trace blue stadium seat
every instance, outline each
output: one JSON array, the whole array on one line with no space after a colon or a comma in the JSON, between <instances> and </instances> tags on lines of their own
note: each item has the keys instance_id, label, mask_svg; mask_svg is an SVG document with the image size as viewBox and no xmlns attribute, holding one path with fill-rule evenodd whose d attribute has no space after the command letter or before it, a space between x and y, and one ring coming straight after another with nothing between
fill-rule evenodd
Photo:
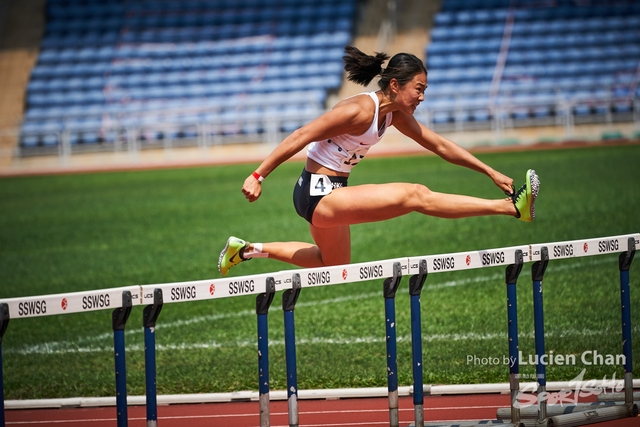
<instances>
[{"instance_id":1,"label":"blue stadium seat","mask_svg":"<svg viewBox=\"0 0 640 427\"><path fill-rule=\"evenodd\" d=\"M491 117L489 108L477 108L470 111L470 116L473 121L478 122L484 122L489 121Z\"/></svg>"},{"instance_id":2,"label":"blue stadium seat","mask_svg":"<svg viewBox=\"0 0 640 427\"><path fill-rule=\"evenodd\" d=\"M74 117L77 124L90 127L99 124L81 120L82 114L98 117L103 114L123 117L144 109L149 99L181 101L183 106L189 101L219 105L225 99L257 90L263 93L271 92L306 93L303 103L324 102L328 89L334 90L342 79L342 48L350 41L356 9L356 0L323 3L282 0L278 9L266 0L238 0L150 2L61 2L50 0L47 4L48 21L38 64L32 71L27 97L26 117ZM70 137L79 144L115 138L108 132L79 131ZM47 138L48 143L58 143L58 136ZM130 115L127 124L135 124L135 116ZM262 39L241 40L265 35ZM25 137L30 145L36 140ZM288 98L280 95L277 101Z\"/></svg>"},{"instance_id":3,"label":"blue stadium seat","mask_svg":"<svg viewBox=\"0 0 640 427\"><path fill-rule=\"evenodd\" d=\"M451 114L449 111L435 110L432 114L432 120L435 124L439 124L451 122L452 121Z\"/></svg>"}]
</instances>

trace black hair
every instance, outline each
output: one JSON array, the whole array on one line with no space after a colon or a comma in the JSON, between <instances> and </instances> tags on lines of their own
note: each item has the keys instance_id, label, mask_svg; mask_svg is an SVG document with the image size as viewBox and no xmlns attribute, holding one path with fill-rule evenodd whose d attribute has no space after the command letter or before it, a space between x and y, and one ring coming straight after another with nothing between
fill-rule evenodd
<instances>
[{"instance_id":1,"label":"black hair","mask_svg":"<svg viewBox=\"0 0 640 427\"><path fill-rule=\"evenodd\" d=\"M377 84L382 90L386 90L391 79L395 78L402 87L411 80L416 74L421 73L428 74L423 61L413 54L403 53L399 53L393 56L388 63L386 68L382 68L383 62L390 58L388 54L384 53L375 52L375 56L365 54L357 48L352 46L346 46L343 60L345 64L344 68L348 75L348 80L364 86L366 86L379 74L381 77Z\"/></svg>"}]
</instances>

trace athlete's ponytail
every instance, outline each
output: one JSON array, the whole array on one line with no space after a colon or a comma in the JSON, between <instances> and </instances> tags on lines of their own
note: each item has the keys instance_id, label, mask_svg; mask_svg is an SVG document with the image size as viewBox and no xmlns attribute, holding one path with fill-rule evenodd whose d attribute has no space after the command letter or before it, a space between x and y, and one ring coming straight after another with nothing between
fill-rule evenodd
<instances>
[{"instance_id":1,"label":"athlete's ponytail","mask_svg":"<svg viewBox=\"0 0 640 427\"><path fill-rule=\"evenodd\" d=\"M368 55L364 53L357 48L352 46L345 46L345 56L342 57L345 64L344 68L348 75L348 80L364 86L368 85L374 77L381 74L383 70L382 65L385 60L389 59L389 56L385 53L380 53L376 52L375 56Z\"/></svg>"},{"instance_id":2,"label":"athlete's ponytail","mask_svg":"<svg viewBox=\"0 0 640 427\"><path fill-rule=\"evenodd\" d=\"M385 53L380 53L376 52L375 56L367 55L355 47L346 45L343 60L345 64L344 68L348 75L348 80L364 86L366 86L379 74L381 77L378 84L382 90L386 90L391 79L395 78L401 86L411 81L416 74L421 73L427 73L426 68L422 60L412 54L400 53L393 56L384 70L381 65L390 57Z\"/></svg>"}]
</instances>

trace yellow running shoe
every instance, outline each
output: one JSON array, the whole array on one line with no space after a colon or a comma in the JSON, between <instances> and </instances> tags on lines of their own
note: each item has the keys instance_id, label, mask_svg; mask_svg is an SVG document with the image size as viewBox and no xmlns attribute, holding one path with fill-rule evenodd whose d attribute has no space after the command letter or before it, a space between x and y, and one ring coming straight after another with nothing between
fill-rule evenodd
<instances>
[{"instance_id":1,"label":"yellow running shoe","mask_svg":"<svg viewBox=\"0 0 640 427\"><path fill-rule=\"evenodd\" d=\"M535 209L534 204L538 194L540 186L539 178L534 170L531 169L526 172L526 183L517 191L511 195L511 197L517 212L516 218L526 222L531 222L535 217Z\"/></svg>"},{"instance_id":2,"label":"yellow running shoe","mask_svg":"<svg viewBox=\"0 0 640 427\"><path fill-rule=\"evenodd\" d=\"M218 269L223 276L227 275L230 268L246 260L242 255L245 249L249 248L249 243L241 239L231 236L227 241L226 245L219 256Z\"/></svg>"}]
</instances>

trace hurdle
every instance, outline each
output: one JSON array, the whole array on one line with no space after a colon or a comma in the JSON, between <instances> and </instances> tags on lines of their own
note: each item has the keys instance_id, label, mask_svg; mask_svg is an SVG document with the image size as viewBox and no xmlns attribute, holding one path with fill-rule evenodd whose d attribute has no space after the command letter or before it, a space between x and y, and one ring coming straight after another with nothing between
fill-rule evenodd
<instances>
[{"instance_id":1,"label":"hurdle","mask_svg":"<svg viewBox=\"0 0 640 427\"><path fill-rule=\"evenodd\" d=\"M434 255L409 259L404 258L337 266L287 271L280 272L280 280L291 284L288 289L297 289L300 281L299 289L380 279L384 279L382 292L385 302L385 324L387 355L387 378L388 400L390 427L399 426L398 409L397 359L396 339L395 296L403 274L416 273L411 279L410 291L412 296L414 322L412 321L412 352L414 356L414 365L419 367L414 373L414 414L419 424L432 426L453 425L467 426L484 425L521 426L518 417L517 403L519 392L518 362L510 366L510 382L515 421L508 423L501 420L480 420L476 422L459 422L444 424L424 424L423 402L418 389L422 390L421 353L421 333L419 328L413 329L420 324L418 317L420 291L428 273L427 265L446 265L446 268L435 267L435 272L462 270L502 266L507 266L506 275L508 301L509 343L510 355L515 361L518 357L517 307L515 289L517 280L525 258L529 260L529 245L506 248L465 252L443 255ZM283 310L285 314L285 344L287 360L294 356L295 341L294 324L290 313L292 306L284 302L287 297L283 294ZM289 427L296 427L298 422L297 405L297 396L292 396L292 390L297 390L297 383L288 382L292 376L287 366L289 413Z\"/></svg>"},{"instance_id":2,"label":"hurdle","mask_svg":"<svg viewBox=\"0 0 640 427\"><path fill-rule=\"evenodd\" d=\"M144 304L143 325L145 334L145 360L147 427L157 427L155 328L158 317L165 304L252 295L256 295L256 306L258 341L258 381L261 427L270 426L270 400L268 331L267 318L275 293L281 290L285 332L285 352L287 367L287 395L290 427L297 427L299 423L297 374L296 369L294 308L303 288L368 281L383 280L382 295L385 301L385 331L387 350L387 387L390 427L399 426L395 298L402 276L409 276L409 292L411 303L411 332L414 410L415 426L463 426L490 425L519 426L528 425L527 411L519 405L520 388L516 284L524 263L533 261L534 292L539 288L541 313L542 279L549 259L619 253L624 352L629 354L625 361L625 391L623 404L601 403L597 411L619 407L626 408L626 416L634 416L632 363L631 358L631 323L629 291L629 269L640 234L570 242L575 251L569 256L567 251L556 255L547 248L568 244L567 242L527 245L440 255L430 255L309 269L297 269L257 275L160 284L133 286L73 293L5 299L0 301L0 391L3 395L0 427L4 427L4 398L2 362L2 341L10 319L44 316L112 309L116 390L116 406L118 427L128 426L124 332L131 308ZM515 362L509 367L509 388L511 404L506 417L493 420L466 421L442 423L424 423L424 396L420 297L427 276L436 273L495 267L505 267L509 355ZM560 425L547 411L547 426L575 426L573 418L559 419ZM544 352L544 322L539 320L540 344L536 328L536 350ZM537 378L546 380L546 375L537 369ZM597 419L604 422L607 411ZM540 414L536 412L535 423Z\"/></svg>"},{"instance_id":3,"label":"hurdle","mask_svg":"<svg viewBox=\"0 0 640 427\"><path fill-rule=\"evenodd\" d=\"M383 279L383 295L385 299L385 324L387 347L387 383L390 420L390 427L398 427L398 400L395 307L395 293L402 277L402 272L408 271L408 258L386 260L316 268L283 271L279 272L281 281L286 288L283 298L283 310L285 318L285 348L287 363L287 392L289 404L289 427L296 427L299 420L297 402L297 376L289 365L289 360L295 357L295 325L293 321L293 307L300 293L300 289ZM288 290L292 290L292 295L287 295ZM289 380L295 378L295 383ZM295 295L295 300L291 300Z\"/></svg>"},{"instance_id":4,"label":"hurdle","mask_svg":"<svg viewBox=\"0 0 640 427\"><path fill-rule=\"evenodd\" d=\"M88 312L109 309L113 309L111 318L114 341L114 356L116 392L116 416L119 427L124 427L128 426L127 411L126 366L124 330L132 307L141 303L139 286L131 286L127 287L114 288L64 294L56 294L7 299L0 303L0 344L10 318L25 318L66 314ZM0 427L4 427L4 392L3 395L3 408ZM0 384L2 384L2 371L0 358ZM2 308L6 306L8 312L4 314Z\"/></svg>"},{"instance_id":5,"label":"hurdle","mask_svg":"<svg viewBox=\"0 0 640 427\"><path fill-rule=\"evenodd\" d=\"M157 427L157 415L155 391L155 350L151 350L148 346L155 345L155 340L150 338L151 330L147 331L147 324L150 330L155 324L162 307L167 304L186 302L205 301L244 295L256 295L256 307L258 338L258 379L260 395L260 423L261 427L269 426L269 389L268 324L267 320L268 312L276 291L291 287L290 280L283 281L279 273L250 275L239 277L145 285L140 286L140 304L148 306L144 309L149 311L148 319L143 313L143 323L145 327L145 338L149 337L149 342L145 341L146 397L147 411L147 427ZM118 427L127 425L118 423Z\"/></svg>"},{"instance_id":6,"label":"hurdle","mask_svg":"<svg viewBox=\"0 0 640 427\"><path fill-rule=\"evenodd\" d=\"M603 238L531 245L531 257L534 262L532 266L532 287L533 291L537 392L537 407L528 407L520 410L526 426L545 427L564 427L585 425L605 421L638 416L638 407L633 401L633 390L631 332L631 310L629 280L629 269L634 256L638 239L638 235L628 235ZM589 256L619 252L619 260L622 324L622 347L625 358L624 369L624 403L601 401L597 403L547 406L546 373L546 364L543 360L545 349L543 296L542 281L550 260L569 258L580 256ZM497 419L508 419L508 409L498 409Z\"/></svg>"},{"instance_id":7,"label":"hurdle","mask_svg":"<svg viewBox=\"0 0 640 427\"><path fill-rule=\"evenodd\" d=\"M161 309L167 303L215 299L243 295L258 294L265 291L265 284L275 282L273 276L280 278L277 274L246 276L239 278L179 282L155 285L131 286L71 293L12 298L0 301L0 386L3 386L1 343L10 319L26 318L88 312L112 309L111 318L113 332L116 400L116 418L118 427L128 427L126 375L125 333L126 325L133 307L146 304L143 314L143 325L145 329L145 361L147 417L147 427L157 426L156 390L155 341L154 327ZM0 427L4 427L4 387L0 421ZM284 290L286 286L281 286L279 290Z\"/></svg>"},{"instance_id":8,"label":"hurdle","mask_svg":"<svg viewBox=\"0 0 640 427\"><path fill-rule=\"evenodd\" d=\"M466 427L494 425L509 426L521 426L518 404L519 392L518 333L516 284L524 262L530 258L530 249L528 245L495 249L463 252L441 255L430 255L422 257L413 257L409 259L409 274L412 274L409 291L411 299L412 315L420 310L419 295L427 275L436 273L505 266L505 278L507 298L508 346L510 359L517 361L509 366L509 380L511 404L511 421L506 421L501 419L491 420L434 422L424 423L424 416L422 372L414 356L413 368L414 412L414 427L445 427L462 426ZM419 322L414 322L412 316L412 352L421 359L422 349L422 342Z\"/></svg>"}]
</instances>

